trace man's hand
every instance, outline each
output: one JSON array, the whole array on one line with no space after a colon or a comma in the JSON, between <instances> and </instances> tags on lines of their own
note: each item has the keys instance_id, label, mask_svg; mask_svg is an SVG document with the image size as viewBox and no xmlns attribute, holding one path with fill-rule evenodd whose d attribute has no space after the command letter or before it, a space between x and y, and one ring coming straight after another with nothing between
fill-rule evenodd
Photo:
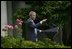
<instances>
[{"instance_id":1,"label":"man's hand","mask_svg":"<svg viewBox=\"0 0 72 49\"><path fill-rule=\"evenodd\" d=\"M43 19L42 22L44 22L48 19Z\"/></svg>"},{"instance_id":2,"label":"man's hand","mask_svg":"<svg viewBox=\"0 0 72 49\"><path fill-rule=\"evenodd\" d=\"M47 20L48 19L42 19L44 20L40 21L41 24Z\"/></svg>"}]
</instances>

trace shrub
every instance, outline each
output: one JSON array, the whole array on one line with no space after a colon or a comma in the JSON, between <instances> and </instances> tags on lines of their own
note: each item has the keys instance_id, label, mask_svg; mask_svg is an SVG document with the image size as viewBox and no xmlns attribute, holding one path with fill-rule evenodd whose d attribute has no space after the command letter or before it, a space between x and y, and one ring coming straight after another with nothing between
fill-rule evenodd
<instances>
[{"instance_id":1,"label":"shrub","mask_svg":"<svg viewBox=\"0 0 72 49\"><path fill-rule=\"evenodd\" d=\"M55 43L47 38L42 40L40 40L36 42L28 41L23 38L14 37L10 36L12 37L9 36L5 36L7 37L1 37L1 47L4 48L70 48L70 46L66 46Z\"/></svg>"}]
</instances>

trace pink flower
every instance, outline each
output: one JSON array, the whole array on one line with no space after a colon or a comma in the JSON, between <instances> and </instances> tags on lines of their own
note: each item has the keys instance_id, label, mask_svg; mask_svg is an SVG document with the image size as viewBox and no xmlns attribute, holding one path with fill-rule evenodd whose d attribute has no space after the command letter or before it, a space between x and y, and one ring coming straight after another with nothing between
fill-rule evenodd
<instances>
[{"instance_id":1,"label":"pink flower","mask_svg":"<svg viewBox=\"0 0 72 49\"><path fill-rule=\"evenodd\" d=\"M23 23L23 21L20 22Z\"/></svg>"},{"instance_id":2,"label":"pink flower","mask_svg":"<svg viewBox=\"0 0 72 49\"><path fill-rule=\"evenodd\" d=\"M16 21L20 21L18 18Z\"/></svg>"},{"instance_id":3,"label":"pink flower","mask_svg":"<svg viewBox=\"0 0 72 49\"><path fill-rule=\"evenodd\" d=\"M5 25L5 28L8 28L9 25Z\"/></svg>"},{"instance_id":4,"label":"pink flower","mask_svg":"<svg viewBox=\"0 0 72 49\"><path fill-rule=\"evenodd\" d=\"M23 21L21 19L17 19L16 22L17 25L22 25Z\"/></svg>"},{"instance_id":5,"label":"pink flower","mask_svg":"<svg viewBox=\"0 0 72 49\"><path fill-rule=\"evenodd\" d=\"M22 25L21 21L19 24L20 25Z\"/></svg>"},{"instance_id":6,"label":"pink flower","mask_svg":"<svg viewBox=\"0 0 72 49\"><path fill-rule=\"evenodd\" d=\"M9 29L7 28L3 28L2 31L7 31Z\"/></svg>"},{"instance_id":7,"label":"pink flower","mask_svg":"<svg viewBox=\"0 0 72 49\"><path fill-rule=\"evenodd\" d=\"M13 26L9 26L10 29L13 29Z\"/></svg>"},{"instance_id":8,"label":"pink flower","mask_svg":"<svg viewBox=\"0 0 72 49\"><path fill-rule=\"evenodd\" d=\"M18 18L16 21L16 24L19 24L20 22L20 20Z\"/></svg>"},{"instance_id":9,"label":"pink flower","mask_svg":"<svg viewBox=\"0 0 72 49\"><path fill-rule=\"evenodd\" d=\"M18 28L17 24L16 26L15 24L14 28Z\"/></svg>"},{"instance_id":10,"label":"pink flower","mask_svg":"<svg viewBox=\"0 0 72 49\"><path fill-rule=\"evenodd\" d=\"M13 26L11 25L5 25L5 28L12 29L13 29Z\"/></svg>"}]
</instances>

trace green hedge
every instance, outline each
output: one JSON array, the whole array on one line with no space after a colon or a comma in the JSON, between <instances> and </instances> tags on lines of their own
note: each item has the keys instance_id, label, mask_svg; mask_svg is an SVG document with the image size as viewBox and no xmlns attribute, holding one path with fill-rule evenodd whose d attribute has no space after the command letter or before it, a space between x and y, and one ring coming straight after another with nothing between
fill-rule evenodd
<instances>
[{"instance_id":1,"label":"green hedge","mask_svg":"<svg viewBox=\"0 0 72 49\"><path fill-rule=\"evenodd\" d=\"M49 38L45 38L42 40L40 40L36 42L28 41L23 38L12 37L6 36L8 37L1 37L1 47L4 48L70 48L70 46L66 46L62 45L52 42Z\"/></svg>"}]
</instances>

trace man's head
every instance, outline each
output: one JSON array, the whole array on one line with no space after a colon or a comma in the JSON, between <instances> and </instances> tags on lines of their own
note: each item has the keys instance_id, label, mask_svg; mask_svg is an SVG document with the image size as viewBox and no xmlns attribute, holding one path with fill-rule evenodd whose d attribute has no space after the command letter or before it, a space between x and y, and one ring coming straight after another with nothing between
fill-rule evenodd
<instances>
[{"instance_id":1,"label":"man's head","mask_svg":"<svg viewBox=\"0 0 72 49\"><path fill-rule=\"evenodd\" d=\"M31 12L30 10L29 15L32 20L35 20L36 16L36 12L32 11Z\"/></svg>"}]
</instances>

